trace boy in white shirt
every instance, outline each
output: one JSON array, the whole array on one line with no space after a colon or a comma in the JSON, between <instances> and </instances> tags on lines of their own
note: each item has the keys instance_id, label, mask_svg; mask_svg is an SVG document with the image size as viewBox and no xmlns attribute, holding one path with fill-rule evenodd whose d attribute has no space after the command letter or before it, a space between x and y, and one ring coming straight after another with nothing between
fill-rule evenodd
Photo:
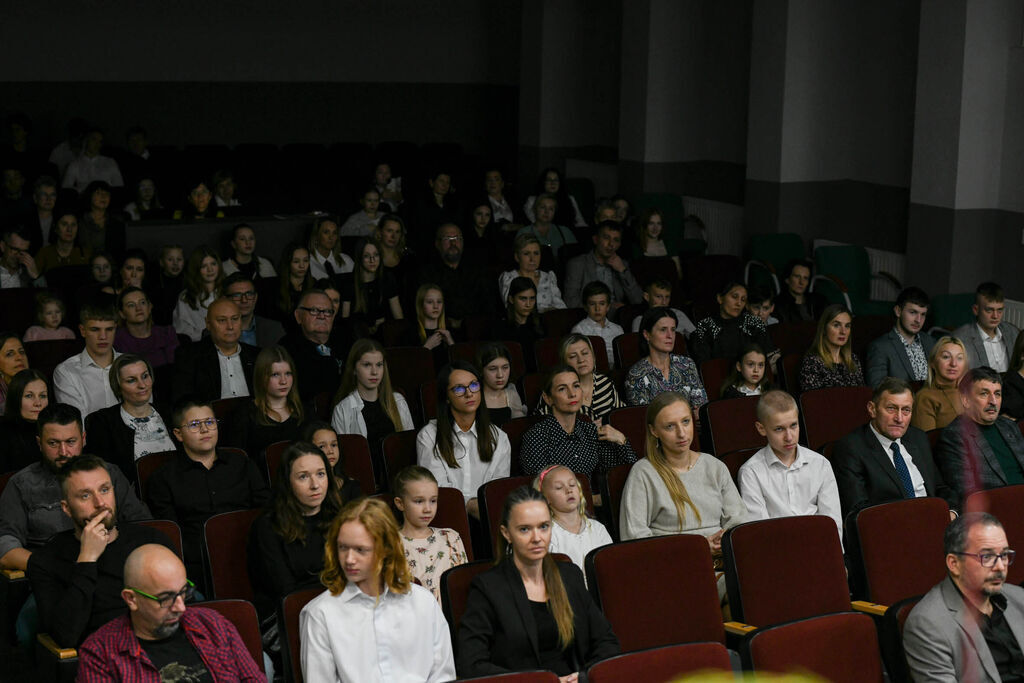
<instances>
[{"instance_id":1,"label":"boy in white shirt","mask_svg":"<svg viewBox=\"0 0 1024 683\"><path fill-rule=\"evenodd\" d=\"M756 453L740 468L738 479L741 496L752 519L765 519L789 516L821 514L833 518L842 539L842 522L837 484L831 465L822 455L798 444L800 432L797 404L791 395L781 390L772 390L763 395L758 402L756 428L767 440L767 445Z\"/></svg>"},{"instance_id":2,"label":"boy in white shirt","mask_svg":"<svg viewBox=\"0 0 1024 683\"><path fill-rule=\"evenodd\" d=\"M614 368L613 346L612 341L616 337L625 333L620 325L607 320L611 299L611 290L604 282L594 281L585 285L580 295L588 316L573 327L571 332L590 336L599 336L603 338L607 352L609 368Z\"/></svg>"}]
</instances>

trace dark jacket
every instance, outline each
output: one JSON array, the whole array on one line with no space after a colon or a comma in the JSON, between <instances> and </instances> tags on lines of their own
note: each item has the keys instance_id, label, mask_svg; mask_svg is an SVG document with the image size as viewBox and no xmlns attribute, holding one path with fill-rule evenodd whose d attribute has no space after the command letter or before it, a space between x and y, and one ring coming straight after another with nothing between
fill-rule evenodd
<instances>
[{"instance_id":1,"label":"dark jacket","mask_svg":"<svg viewBox=\"0 0 1024 683\"><path fill-rule=\"evenodd\" d=\"M959 415L941 433L936 449L936 461L946 481L953 490L958 500L962 501L973 492L1004 486L1010 483L989 444L975 422L965 415ZM1016 423L1001 415L994 424L1019 464L1024 470L1024 439Z\"/></svg>"},{"instance_id":2,"label":"dark jacket","mask_svg":"<svg viewBox=\"0 0 1024 683\"><path fill-rule=\"evenodd\" d=\"M221 387L220 368L216 348L211 338L207 337L197 342L178 347L175 357L172 384L173 402L186 395L194 395L205 401L213 401L221 398ZM253 372L256 359L260 352L260 348L239 342L242 366L250 396L253 396Z\"/></svg>"},{"instance_id":3,"label":"dark jacket","mask_svg":"<svg viewBox=\"0 0 1024 683\"><path fill-rule=\"evenodd\" d=\"M124 423L120 413L121 403L94 412L87 416L85 422L85 429L87 436L88 452L95 453L108 462L117 465L138 491L139 486L135 464L135 434L133 429ZM169 432L174 429L169 417L158 412Z\"/></svg>"},{"instance_id":4,"label":"dark jacket","mask_svg":"<svg viewBox=\"0 0 1024 683\"><path fill-rule=\"evenodd\" d=\"M480 676L541 668L535 623L521 576L512 560L505 560L498 566L476 577L472 582L458 633L457 670L460 677ZM558 567L574 613L574 640L570 647L570 656L576 671L585 672L592 664L620 653L619 643L607 620L597 607L587 590L580 569L571 563L558 562Z\"/></svg>"}]
</instances>

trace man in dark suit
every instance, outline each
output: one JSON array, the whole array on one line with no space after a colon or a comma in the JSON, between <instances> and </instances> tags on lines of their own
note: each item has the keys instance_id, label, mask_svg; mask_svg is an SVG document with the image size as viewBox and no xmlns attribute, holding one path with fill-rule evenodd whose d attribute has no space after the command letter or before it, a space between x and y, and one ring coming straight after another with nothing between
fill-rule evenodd
<instances>
[{"instance_id":1,"label":"man in dark suit","mask_svg":"<svg viewBox=\"0 0 1024 683\"><path fill-rule=\"evenodd\" d=\"M878 384L867 407L871 419L869 423L856 429L837 443L832 460L839 490L841 506L844 519L851 513L873 505L914 497L937 496L945 499L952 509L959 509L959 499L946 484L934 462L927 437L923 431L910 426L914 402L912 391L905 380L887 377Z\"/></svg>"},{"instance_id":2,"label":"man in dark suit","mask_svg":"<svg viewBox=\"0 0 1024 683\"><path fill-rule=\"evenodd\" d=\"M209 306L206 319L209 335L199 341L179 347L175 355L172 384L174 402L185 396L195 396L204 401L253 395L252 379L255 362L260 350L256 347L240 342L241 328L241 316L239 308L231 299L222 298L216 300Z\"/></svg>"},{"instance_id":3,"label":"man in dark suit","mask_svg":"<svg viewBox=\"0 0 1024 683\"><path fill-rule=\"evenodd\" d=\"M281 340L280 345L287 349L294 360L300 396L304 403L311 403L320 393L326 393L332 400L340 382L340 369L346 358L349 349L328 345L335 316L337 312L329 297L323 290L313 289L303 293L294 314L300 328L289 333Z\"/></svg>"},{"instance_id":4,"label":"man in dark suit","mask_svg":"<svg viewBox=\"0 0 1024 683\"><path fill-rule=\"evenodd\" d=\"M895 377L911 381L925 381L928 374L928 359L936 341L929 335L921 332L924 326L930 302L927 294L919 287L907 287L898 295L894 308L896 323L893 329L870 344L867 351L867 366L865 372L867 384L873 387L885 377Z\"/></svg>"},{"instance_id":5,"label":"man in dark suit","mask_svg":"<svg viewBox=\"0 0 1024 683\"><path fill-rule=\"evenodd\" d=\"M999 414L1002 400L1002 376L990 367L983 366L969 370L960 381L958 389L964 412L942 430L937 446L937 462L946 480L961 501L974 492L1014 484L1024 484L1024 439L1014 421Z\"/></svg>"}]
</instances>

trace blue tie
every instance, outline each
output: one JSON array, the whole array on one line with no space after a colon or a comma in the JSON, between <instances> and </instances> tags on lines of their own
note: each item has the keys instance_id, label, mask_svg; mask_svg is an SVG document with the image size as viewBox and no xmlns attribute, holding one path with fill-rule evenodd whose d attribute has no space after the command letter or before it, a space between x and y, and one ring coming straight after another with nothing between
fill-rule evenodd
<instances>
[{"instance_id":1,"label":"blue tie","mask_svg":"<svg viewBox=\"0 0 1024 683\"><path fill-rule=\"evenodd\" d=\"M904 498L912 498L916 497L914 488L909 470L901 454L899 446L897 442L893 441L890 446L893 456L893 463L904 492Z\"/></svg>"}]
</instances>

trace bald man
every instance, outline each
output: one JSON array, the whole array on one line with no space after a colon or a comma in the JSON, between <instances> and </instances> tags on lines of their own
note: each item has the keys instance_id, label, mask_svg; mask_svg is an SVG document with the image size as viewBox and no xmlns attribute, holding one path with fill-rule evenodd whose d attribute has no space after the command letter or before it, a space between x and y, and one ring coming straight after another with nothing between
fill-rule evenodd
<instances>
[{"instance_id":1,"label":"bald man","mask_svg":"<svg viewBox=\"0 0 1024 683\"><path fill-rule=\"evenodd\" d=\"M138 681L183 680L239 681L243 683L266 683L266 677L252 658L233 624L212 609L185 605L195 594L183 564L173 552L160 545L148 544L133 550L124 564L124 588L120 594L130 612L109 622L88 638L79 650L78 681Z\"/></svg>"},{"instance_id":2,"label":"bald man","mask_svg":"<svg viewBox=\"0 0 1024 683\"><path fill-rule=\"evenodd\" d=\"M206 322L207 334L198 342L178 347L175 357L172 385L172 394L174 402L187 395L206 401L252 395L252 381L254 365L260 349L239 341L242 332L241 313L238 305L229 298L218 298L208 308Z\"/></svg>"}]
</instances>

